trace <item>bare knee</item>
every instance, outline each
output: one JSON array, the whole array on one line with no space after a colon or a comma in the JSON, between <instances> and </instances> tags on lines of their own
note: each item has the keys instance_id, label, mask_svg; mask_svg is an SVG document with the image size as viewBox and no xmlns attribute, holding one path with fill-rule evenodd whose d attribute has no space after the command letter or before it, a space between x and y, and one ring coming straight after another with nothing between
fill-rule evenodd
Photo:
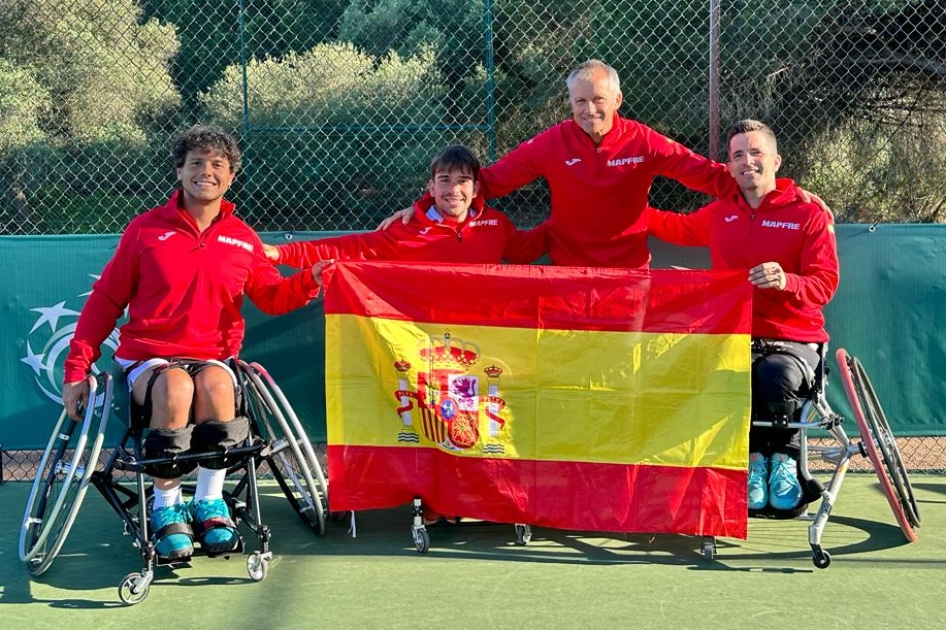
<instances>
[{"instance_id":1,"label":"bare knee","mask_svg":"<svg viewBox=\"0 0 946 630\"><path fill-rule=\"evenodd\" d=\"M194 397L194 382L185 370L172 368L160 372L154 380L150 393L151 401L151 415L150 424L151 428L180 429L188 424ZM133 395L137 404L144 404L149 382L154 374L151 369L137 378L133 386Z\"/></svg>"},{"instance_id":2,"label":"bare knee","mask_svg":"<svg viewBox=\"0 0 946 630\"><path fill-rule=\"evenodd\" d=\"M233 419L235 415L235 393L233 377L230 372L218 366L212 365L200 371L194 378L195 394L195 419L198 424L208 420L228 421Z\"/></svg>"}]
</instances>

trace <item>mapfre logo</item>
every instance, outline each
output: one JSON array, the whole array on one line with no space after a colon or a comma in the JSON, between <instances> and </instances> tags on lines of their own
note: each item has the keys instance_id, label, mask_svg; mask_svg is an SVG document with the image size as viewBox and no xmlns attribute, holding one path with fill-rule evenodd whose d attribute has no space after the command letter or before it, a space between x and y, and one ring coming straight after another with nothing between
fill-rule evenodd
<instances>
[{"instance_id":1,"label":"mapfre logo","mask_svg":"<svg viewBox=\"0 0 946 630\"><path fill-rule=\"evenodd\" d=\"M67 301L61 301L51 306L37 306L28 310L38 314L26 338L26 356L20 358L21 362L30 367L35 384L47 398L58 404L62 404L61 389L64 362L69 350L69 344L75 332L79 311L67 307ZM111 332L102 345L114 351L118 347L119 335L117 327ZM90 292L76 296L76 298L86 298ZM100 277L93 274L92 279ZM107 361L103 360L103 365L107 365ZM107 371L107 367L98 366Z\"/></svg>"},{"instance_id":2,"label":"mapfre logo","mask_svg":"<svg viewBox=\"0 0 946 630\"><path fill-rule=\"evenodd\" d=\"M764 220L760 223L762 227L781 229L796 230L800 230L802 226L798 223L768 220Z\"/></svg>"},{"instance_id":3,"label":"mapfre logo","mask_svg":"<svg viewBox=\"0 0 946 630\"><path fill-rule=\"evenodd\" d=\"M231 237L220 235L217 240L222 243L239 247L251 253L254 251L254 247L250 243Z\"/></svg>"},{"instance_id":4,"label":"mapfre logo","mask_svg":"<svg viewBox=\"0 0 946 630\"><path fill-rule=\"evenodd\" d=\"M618 167L633 164L639 164L644 162L644 156L636 156L632 157L608 160L607 165L610 167Z\"/></svg>"}]
</instances>

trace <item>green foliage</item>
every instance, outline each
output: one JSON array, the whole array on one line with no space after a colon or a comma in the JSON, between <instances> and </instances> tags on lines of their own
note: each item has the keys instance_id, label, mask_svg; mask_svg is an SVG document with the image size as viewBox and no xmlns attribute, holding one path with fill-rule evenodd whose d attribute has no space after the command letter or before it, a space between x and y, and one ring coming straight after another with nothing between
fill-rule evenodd
<instances>
[{"instance_id":1,"label":"green foliage","mask_svg":"<svg viewBox=\"0 0 946 630\"><path fill-rule=\"evenodd\" d=\"M0 230L11 232L41 228L54 232L67 231L75 227L69 217L47 217L69 202L36 211L43 189L62 183L62 189L80 196L124 191L132 183L149 183L153 173L133 170L136 163L150 164L149 134L181 103L167 68L178 49L174 27L144 18L135 0L4 0L0 34L0 86L10 82L11 90L2 90L3 112L0 133L5 138L0 145L0 189L4 202L0 209ZM47 170L36 166L53 154L61 159ZM67 158L88 155L88 160Z\"/></svg>"},{"instance_id":2,"label":"green foliage","mask_svg":"<svg viewBox=\"0 0 946 630\"><path fill-rule=\"evenodd\" d=\"M30 70L39 85L55 96L54 109L41 123L52 142L62 145L113 141L144 142L147 121L178 105L179 99L171 83L167 67L178 48L173 28L153 21L139 24L140 10L134 0L74 0L66 4L55 0L6 0L4 10L12 18L0 21L0 56ZM127 62L129 50L135 50L134 65Z\"/></svg>"},{"instance_id":3,"label":"green foliage","mask_svg":"<svg viewBox=\"0 0 946 630\"><path fill-rule=\"evenodd\" d=\"M941 156L946 155L946 115L938 113L920 116L917 120L901 121L894 135L890 123L852 119L838 126L829 127L809 139L804 148L808 159L802 170L802 182L827 200L843 200L843 205L833 208L839 222L946 222L946 163Z\"/></svg>"},{"instance_id":4,"label":"green foliage","mask_svg":"<svg viewBox=\"0 0 946 630\"><path fill-rule=\"evenodd\" d=\"M360 51L350 44L320 44L305 54L288 53L280 59L253 60L246 68L251 134L243 139L247 157L243 205L256 213L254 221L258 227L279 216L300 216L298 229L352 229L352 220L363 220L363 213L383 216L413 200L419 190L431 153L418 138L432 133L422 127L443 118L442 98L445 91L431 49L423 49L418 55L404 59L393 51L379 59ZM241 66L231 66L200 100L210 121L234 130L242 128L241 96L243 75Z\"/></svg>"},{"instance_id":5,"label":"green foliage","mask_svg":"<svg viewBox=\"0 0 946 630\"><path fill-rule=\"evenodd\" d=\"M6 155L9 151L26 147L46 139L46 135L40 126L40 119L51 109L52 99L49 91L41 86L30 69L18 66L11 61L0 57L0 156Z\"/></svg>"},{"instance_id":6,"label":"green foliage","mask_svg":"<svg viewBox=\"0 0 946 630\"><path fill-rule=\"evenodd\" d=\"M323 41L333 38L338 18L348 1L341 0L245 0L244 29L245 54L241 48L240 25L240 3L202 0L144 0L145 15L175 25L181 44L180 54L175 57L172 68L172 76L184 99L184 119L192 118L199 114L198 105L199 95L220 79L225 69L242 58L253 59L278 58L287 53L306 51Z\"/></svg>"}]
</instances>

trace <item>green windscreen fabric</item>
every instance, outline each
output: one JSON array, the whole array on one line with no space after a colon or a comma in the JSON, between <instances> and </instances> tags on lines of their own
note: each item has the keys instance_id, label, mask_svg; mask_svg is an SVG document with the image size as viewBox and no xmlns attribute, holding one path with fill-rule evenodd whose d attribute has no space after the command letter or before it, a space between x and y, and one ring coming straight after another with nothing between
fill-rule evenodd
<instances>
[{"instance_id":1,"label":"green windscreen fabric","mask_svg":"<svg viewBox=\"0 0 946 630\"><path fill-rule=\"evenodd\" d=\"M946 393L941 375L946 369L946 334L941 326L946 310L946 225L847 225L836 228L842 269L840 291L826 310L831 337L829 366L834 370L834 350L842 347L863 362L896 435L946 435ZM44 447L60 410L59 387L70 336L91 286L117 245L118 236L49 236L45 237L0 237L7 273L0 289L0 446L7 450ZM314 441L325 441L324 332L321 299L303 309L281 317L268 317L249 305L246 310L248 325L242 358L264 364L284 391ZM653 241L654 266L707 267L707 250L680 248ZM829 399L836 411L850 418L842 387L836 373L828 378ZM107 341L99 366L107 370L117 336ZM324 238L335 233L295 233L295 239ZM109 429L112 443L118 439L119 423L114 417ZM281 242L282 234L263 235L267 242Z\"/></svg>"},{"instance_id":2,"label":"green windscreen fabric","mask_svg":"<svg viewBox=\"0 0 946 630\"><path fill-rule=\"evenodd\" d=\"M883 224L879 225L839 225L836 229L841 275L839 291L825 310L830 337L829 352L828 398L835 411L853 420L835 365L835 350L842 348L862 362L889 421L897 436L946 436L946 389L942 375L946 370L946 331L942 325L946 316L946 225ZM707 267L709 263L707 250L700 248L680 248L650 239L655 266Z\"/></svg>"}]
</instances>

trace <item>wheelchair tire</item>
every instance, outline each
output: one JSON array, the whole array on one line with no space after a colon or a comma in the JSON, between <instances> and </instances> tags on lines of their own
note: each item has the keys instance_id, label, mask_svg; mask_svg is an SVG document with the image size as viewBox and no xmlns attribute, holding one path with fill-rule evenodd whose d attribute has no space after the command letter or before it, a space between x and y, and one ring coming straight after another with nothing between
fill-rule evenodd
<instances>
[{"instance_id":1,"label":"wheelchair tire","mask_svg":"<svg viewBox=\"0 0 946 630\"><path fill-rule=\"evenodd\" d=\"M26 506L19 539L19 556L33 576L41 575L50 567L65 541L80 507L100 453L111 403L111 376L107 374L89 377L90 401L81 425L68 417L65 411L61 413L39 465ZM104 383L103 391L98 395L99 381Z\"/></svg>"},{"instance_id":2,"label":"wheelchair tire","mask_svg":"<svg viewBox=\"0 0 946 630\"><path fill-rule=\"evenodd\" d=\"M248 576L254 581L258 582L264 580L268 574L269 562L269 558L258 551L249 555L246 560Z\"/></svg>"},{"instance_id":3,"label":"wheelchair tire","mask_svg":"<svg viewBox=\"0 0 946 630\"><path fill-rule=\"evenodd\" d=\"M864 447L878 477L881 488L906 539L911 543L917 539L916 529L920 522L918 509L907 471L888 422L864 368L857 359L847 354L842 348L836 352L836 359L841 371L841 376Z\"/></svg>"},{"instance_id":4,"label":"wheelchair tire","mask_svg":"<svg viewBox=\"0 0 946 630\"><path fill-rule=\"evenodd\" d=\"M139 572L132 572L125 576L118 588L119 598L126 605L131 606L140 603L148 596L152 579L152 575Z\"/></svg>"},{"instance_id":5,"label":"wheelchair tire","mask_svg":"<svg viewBox=\"0 0 946 630\"><path fill-rule=\"evenodd\" d=\"M412 536L416 551L419 553L424 554L428 552L430 547L430 537L428 531L424 528L417 528L412 532Z\"/></svg>"},{"instance_id":6,"label":"wheelchair tire","mask_svg":"<svg viewBox=\"0 0 946 630\"><path fill-rule=\"evenodd\" d=\"M327 484L313 450L301 424L282 392L262 366L256 363L250 364L240 361L238 365L243 375L248 411L256 432L271 445L271 452L265 459L275 479L296 513L304 523L320 535L324 534L327 510Z\"/></svg>"}]
</instances>

